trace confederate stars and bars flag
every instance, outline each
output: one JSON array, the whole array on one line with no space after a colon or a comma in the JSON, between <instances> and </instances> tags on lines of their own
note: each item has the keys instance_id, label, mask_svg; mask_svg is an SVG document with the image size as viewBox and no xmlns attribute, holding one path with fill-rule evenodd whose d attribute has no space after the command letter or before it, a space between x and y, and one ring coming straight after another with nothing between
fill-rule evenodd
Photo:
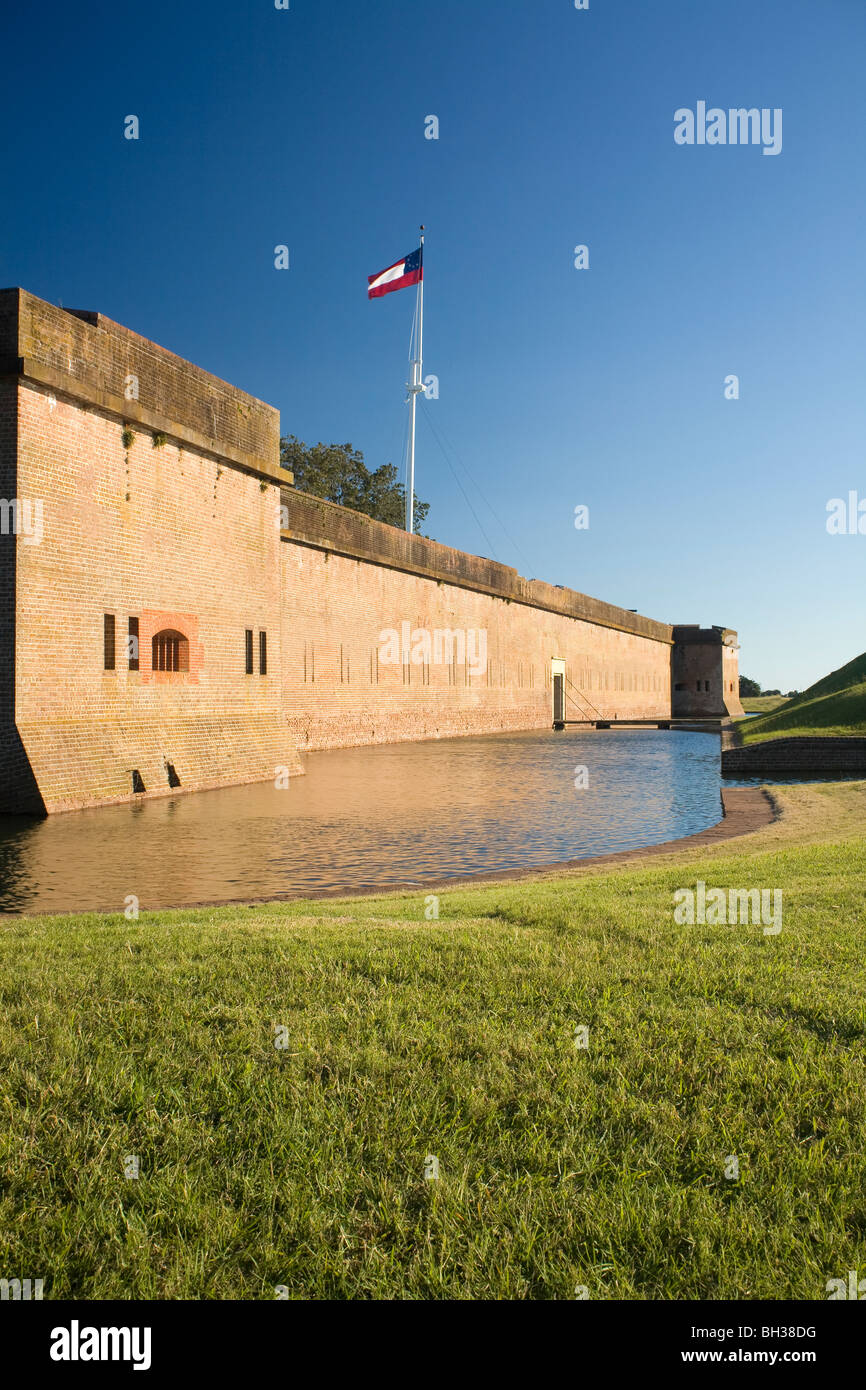
<instances>
[{"instance_id":1,"label":"confederate stars and bars flag","mask_svg":"<svg viewBox=\"0 0 866 1390\"><path fill-rule=\"evenodd\" d=\"M411 535L414 531L415 416L417 396L424 391L422 355L423 333L423 302L424 294L423 271L424 227L422 224L419 248L381 272L368 278L368 301L409 286L417 286L416 312L410 344L410 359L412 367L412 380L407 386L411 408L408 437L406 504L406 529Z\"/></svg>"},{"instance_id":2,"label":"confederate stars and bars flag","mask_svg":"<svg viewBox=\"0 0 866 1390\"><path fill-rule=\"evenodd\" d=\"M378 274L368 277L368 299L380 297L393 291L419 284L423 279L423 246Z\"/></svg>"}]
</instances>

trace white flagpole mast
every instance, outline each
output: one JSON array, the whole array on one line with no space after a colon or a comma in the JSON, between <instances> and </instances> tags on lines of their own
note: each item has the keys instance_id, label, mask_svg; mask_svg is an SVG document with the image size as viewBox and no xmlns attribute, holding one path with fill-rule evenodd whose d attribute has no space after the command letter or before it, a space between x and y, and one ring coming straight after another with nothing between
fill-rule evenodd
<instances>
[{"instance_id":1,"label":"white flagpole mast","mask_svg":"<svg viewBox=\"0 0 866 1390\"><path fill-rule=\"evenodd\" d=\"M406 530L412 535L414 528L414 481L416 400L418 393L424 389L422 382L423 336L423 263L424 227L422 224L420 241L421 251L422 275L418 285L417 304L417 323L415 353L412 363L412 380L409 388L411 405L409 443L409 464L408 485L406 499Z\"/></svg>"}]
</instances>

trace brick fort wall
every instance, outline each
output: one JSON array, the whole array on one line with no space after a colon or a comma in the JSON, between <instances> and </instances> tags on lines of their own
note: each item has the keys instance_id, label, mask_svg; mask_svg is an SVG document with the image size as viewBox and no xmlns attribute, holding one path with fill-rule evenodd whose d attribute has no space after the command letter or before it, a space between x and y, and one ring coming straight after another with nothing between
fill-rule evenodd
<instances>
[{"instance_id":1,"label":"brick fort wall","mask_svg":"<svg viewBox=\"0 0 866 1390\"><path fill-rule=\"evenodd\" d=\"M565 661L567 719L671 717L671 628L575 592L524 579L511 568L414 536L318 499L284 491L283 574L283 706L301 750L551 726L553 714L552 660ZM388 651L387 632L400 634L399 652ZM436 631L463 636L440 639L437 658Z\"/></svg>"},{"instance_id":2,"label":"brick fort wall","mask_svg":"<svg viewBox=\"0 0 866 1390\"><path fill-rule=\"evenodd\" d=\"M40 503L39 532L0 534L0 811L49 812L298 774L304 770L297 750L545 727L553 723L554 675L561 672L565 719L670 718L675 634L673 627L570 590L523 578L512 568L407 533L295 491L279 462L280 417L275 410L98 313L62 310L14 288L0 291L0 499ZM711 699L681 699L675 712L693 715L721 704L737 658L726 637L699 652L700 681L719 679ZM106 618L113 624L112 661L105 660Z\"/></svg>"}]
</instances>

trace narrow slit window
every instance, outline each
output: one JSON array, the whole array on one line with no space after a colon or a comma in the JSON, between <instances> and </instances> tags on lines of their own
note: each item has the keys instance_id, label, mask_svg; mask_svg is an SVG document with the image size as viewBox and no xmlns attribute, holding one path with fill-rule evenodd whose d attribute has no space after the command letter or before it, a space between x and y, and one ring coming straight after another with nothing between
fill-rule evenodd
<instances>
[{"instance_id":1,"label":"narrow slit window","mask_svg":"<svg viewBox=\"0 0 866 1390\"><path fill-rule=\"evenodd\" d=\"M259 672L263 675L267 674L267 635L266 631L259 631Z\"/></svg>"},{"instance_id":2,"label":"narrow slit window","mask_svg":"<svg viewBox=\"0 0 866 1390\"><path fill-rule=\"evenodd\" d=\"M104 669L108 671L115 671L115 615L106 613L104 617Z\"/></svg>"},{"instance_id":3,"label":"narrow slit window","mask_svg":"<svg viewBox=\"0 0 866 1390\"><path fill-rule=\"evenodd\" d=\"M130 616L128 620L128 632L127 645L128 667L131 672L140 670L139 647L139 618Z\"/></svg>"},{"instance_id":4,"label":"narrow slit window","mask_svg":"<svg viewBox=\"0 0 866 1390\"><path fill-rule=\"evenodd\" d=\"M246 674L250 675L254 672L253 655L253 630L247 629L245 632L245 668Z\"/></svg>"}]
</instances>

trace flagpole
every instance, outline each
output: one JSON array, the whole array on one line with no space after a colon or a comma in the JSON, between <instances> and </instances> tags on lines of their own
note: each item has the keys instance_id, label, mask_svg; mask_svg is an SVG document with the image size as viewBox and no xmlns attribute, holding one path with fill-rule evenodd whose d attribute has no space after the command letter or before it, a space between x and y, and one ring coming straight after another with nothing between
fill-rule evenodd
<instances>
[{"instance_id":1,"label":"flagpole","mask_svg":"<svg viewBox=\"0 0 866 1390\"><path fill-rule=\"evenodd\" d=\"M406 500L406 529L411 535L414 530L414 486L416 397L423 388L422 382L423 340L423 262L424 228L422 224L420 237L422 274L418 284L417 307L417 328L415 354L412 364L412 380L410 390L411 405L409 443L409 465L408 486Z\"/></svg>"}]
</instances>

